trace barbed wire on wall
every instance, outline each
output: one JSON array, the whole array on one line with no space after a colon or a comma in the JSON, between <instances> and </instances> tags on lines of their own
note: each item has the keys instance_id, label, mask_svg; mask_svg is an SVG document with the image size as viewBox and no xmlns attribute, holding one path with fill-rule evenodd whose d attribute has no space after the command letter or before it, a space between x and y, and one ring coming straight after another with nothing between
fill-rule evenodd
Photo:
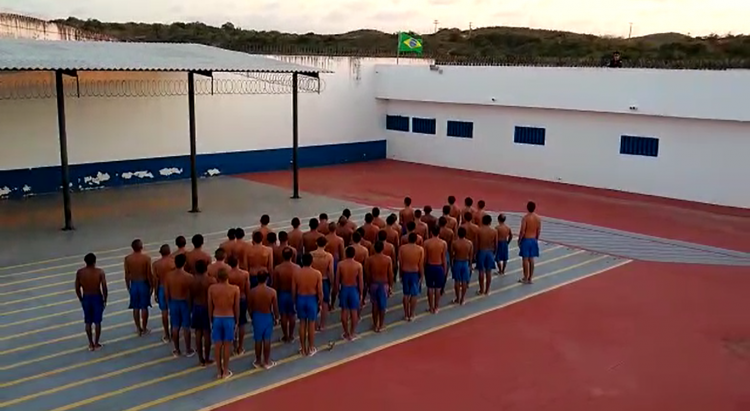
<instances>
[{"instance_id":1,"label":"barbed wire on wall","mask_svg":"<svg viewBox=\"0 0 750 411\"><path fill-rule=\"evenodd\" d=\"M184 96L188 94L188 80L162 79L147 80L137 79L87 80L65 79L64 90L66 97L108 98L121 97L159 97ZM242 73L245 78L241 79L195 79L195 95L261 95L290 94L292 90L292 75L281 73ZM18 79L4 80L0 77L0 100L20 100L54 98L56 94L54 80L22 80ZM318 93L324 90L325 84L324 80L305 76L298 76L298 89L300 93Z\"/></svg>"}]
</instances>

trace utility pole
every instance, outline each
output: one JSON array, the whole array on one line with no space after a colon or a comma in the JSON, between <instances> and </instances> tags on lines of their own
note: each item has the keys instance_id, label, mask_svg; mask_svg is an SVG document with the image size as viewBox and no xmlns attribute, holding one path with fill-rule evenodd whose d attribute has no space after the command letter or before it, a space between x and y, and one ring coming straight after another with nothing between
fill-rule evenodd
<instances>
[{"instance_id":1,"label":"utility pole","mask_svg":"<svg viewBox=\"0 0 750 411\"><path fill-rule=\"evenodd\" d=\"M631 21L629 24L629 30L628 39L630 39L632 35L632 32L633 24Z\"/></svg>"},{"instance_id":2,"label":"utility pole","mask_svg":"<svg viewBox=\"0 0 750 411\"><path fill-rule=\"evenodd\" d=\"M469 38L471 38L472 32L472 22L469 22Z\"/></svg>"},{"instance_id":3,"label":"utility pole","mask_svg":"<svg viewBox=\"0 0 750 411\"><path fill-rule=\"evenodd\" d=\"M437 33L438 29L438 26L439 22L436 18L433 23L434 23L434 33Z\"/></svg>"}]
</instances>

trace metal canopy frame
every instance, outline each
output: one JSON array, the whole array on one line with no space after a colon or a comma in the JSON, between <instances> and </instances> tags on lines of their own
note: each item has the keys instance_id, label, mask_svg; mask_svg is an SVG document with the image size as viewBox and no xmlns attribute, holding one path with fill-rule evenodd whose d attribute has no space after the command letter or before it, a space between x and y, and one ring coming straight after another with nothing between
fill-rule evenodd
<instances>
[{"instance_id":1,"label":"metal canopy frame","mask_svg":"<svg viewBox=\"0 0 750 411\"><path fill-rule=\"evenodd\" d=\"M68 157L67 131L66 120L64 87L63 80L64 76L78 77L78 71L58 69L54 71L55 75L55 81L60 151L61 165L61 185L63 196L64 224L62 229L66 231L74 230L71 197L70 169ZM188 71L188 113L190 148L191 208L188 212L195 213L200 213L198 187L196 114L195 109L195 75L205 76L213 78L213 71ZM292 164L293 182L292 199L299 199L299 153L298 99L299 91L298 82L299 74L319 79L319 73L311 72L296 72L291 72L292 78Z\"/></svg>"}]
</instances>

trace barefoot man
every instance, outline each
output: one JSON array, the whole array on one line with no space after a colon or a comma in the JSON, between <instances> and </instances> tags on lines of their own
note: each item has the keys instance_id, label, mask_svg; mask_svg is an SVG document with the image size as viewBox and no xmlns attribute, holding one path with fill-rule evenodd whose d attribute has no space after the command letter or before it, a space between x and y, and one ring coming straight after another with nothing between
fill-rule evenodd
<instances>
[{"instance_id":1,"label":"barefoot man","mask_svg":"<svg viewBox=\"0 0 750 411\"><path fill-rule=\"evenodd\" d=\"M185 270L191 274L195 274L195 266L198 260L205 262L207 267L211 262L211 256L202 249L204 242L204 238L201 234L197 234L192 237L191 241L193 245L193 249L185 253L187 259L186 261Z\"/></svg>"},{"instance_id":2,"label":"barefoot man","mask_svg":"<svg viewBox=\"0 0 750 411\"><path fill-rule=\"evenodd\" d=\"M454 280L455 293L456 297L453 302L463 305L471 275L471 271L470 262L474 253L473 248L473 243L466 238L466 227L460 227L457 234L458 238L451 244L452 277Z\"/></svg>"},{"instance_id":3,"label":"barefoot man","mask_svg":"<svg viewBox=\"0 0 750 411\"><path fill-rule=\"evenodd\" d=\"M231 268L226 262L227 254L225 248L221 247L214 252L215 262L209 264L207 271L207 275L215 279L219 278L218 277L218 272L223 269L228 272Z\"/></svg>"},{"instance_id":4,"label":"barefoot man","mask_svg":"<svg viewBox=\"0 0 750 411\"><path fill-rule=\"evenodd\" d=\"M272 283L277 292L279 310L281 318L282 342L289 343L294 341L295 313L294 300L292 296L292 284L295 273L299 270L299 266L293 262L295 259L295 252L293 248L287 247L282 252L283 262L275 268Z\"/></svg>"},{"instance_id":5,"label":"barefoot man","mask_svg":"<svg viewBox=\"0 0 750 411\"><path fill-rule=\"evenodd\" d=\"M165 244L160 247L160 251L161 258L153 263L152 269L154 278L154 282L156 289L156 301L161 311L162 323L164 334L161 341L168 344L171 340L169 329L169 313L167 301L165 294L165 287L167 280L167 276L176 269L173 258L170 255L170 248L168 244Z\"/></svg>"},{"instance_id":6,"label":"barefoot man","mask_svg":"<svg viewBox=\"0 0 750 411\"><path fill-rule=\"evenodd\" d=\"M260 227L254 232L260 232L262 235L262 242L265 247L270 245L267 239L268 234L274 232L268 226L270 223L270 216L263 214L260 219Z\"/></svg>"},{"instance_id":7,"label":"barefoot man","mask_svg":"<svg viewBox=\"0 0 750 411\"><path fill-rule=\"evenodd\" d=\"M222 269L218 274L218 283L210 286L208 293L208 301L209 313L212 323L212 339L214 343L215 351L214 353L218 370L217 378L221 379L231 377L232 373L228 367L230 355L236 330L236 326L239 314L239 306L240 290L235 286L228 283L228 272Z\"/></svg>"},{"instance_id":8,"label":"barefoot man","mask_svg":"<svg viewBox=\"0 0 750 411\"><path fill-rule=\"evenodd\" d=\"M320 237L324 237L324 234L318 232L319 222L316 218L312 218L309 222L309 231L303 233L302 238L302 244L303 248L302 253L308 253L316 249L317 249L317 239Z\"/></svg>"},{"instance_id":9,"label":"barefoot man","mask_svg":"<svg viewBox=\"0 0 750 411\"><path fill-rule=\"evenodd\" d=\"M439 237L440 231L439 227L433 226L431 237L424 243L425 257L425 280L428 290L428 295L429 311L434 314L438 313L441 294L443 288L446 280L447 266L446 256L447 252L447 243Z\"/></svg>"},{"instance_id":10,"label":"barefoot man","mask_svg":"<svg viewBox=\"0 0 750 411\"><path fill-rule=\"evenodd\" d=\"M235 344L234 350L236 354L240 355L245 352L244 347L245 329L247 321L247 296L251 288L250 281L250 277L248 272L238 268L237 260L233 257L230 257L229 262L231 269L228 274L228 278L229 284L235 286L240 290L239 299L239 311L236 324L237 330L237 338L233 340ZM260 248L263 246L259 244ZM263 240L261 238L259 242Z\"/></svg>"},{"instance_id":11,"label":"barefoot man","mask_svg":"<svg viewBox=\"0 0 750 411\"><path fill-rule=\"evenodd\" d=\"M267 272L272 272L273 268L273 251L270 247L263 245L264 238L262 232L256 231L252 236L252 243L245 248L245 257L246 265L248 268L250 287L253 288L259 284L257 273L263 270ZM230 274L230 283L240 286L237 284L232 282L231 272ZM242 298L245 298L246 294L242 294ZM239 320L243 320L241 316Z\"/></svg>"},{"instance_id":12,"label":"barefoot man","mask_svg":"<svg viewBox=\"0 0 750 411\"><path fill-rule=\"evenodd\" d=\"M204 366L214 363L210 358L211 346L211 325L208 307L208 290L211 285L218 283L216 279L207 275L207 266L204 260L198 260L195 266L196 274L195 274L191 291L192 308L191 313L192 321L192 328L195 333L196 350L197 350L200 366Z\"/></svg>"},{"instance_id":13,"label":"barefoot man","mask_svg":"<svg viewBox=\"0 0 750 411\"><path fill-rule=\"evenodd\" d=\"M259 285L250 291L248 295L248 305L251 315L253 330L253 338L255 342L255 360L253 364L256 368L261 366L266 369L271 368L277 364L270 359L271 342L274 326L278 323L279 315L279 310L276 290L267 286L268 274L265 270L258 272Z\"/></svg>"},{"instance_id":14,"label":"barefoot man","mask_svg":"<svg viewBox=\"0 0 750 411\"><path fill-rule=\"evenodd\" d=\"M147 327L153 289L153 279L151 258L143 252L143 244L140 239L136 239L131 243L132 253L125 258L124 263L124 276L126 287L129 292L130 298L129 308L133 310L133 319L139 336L147 334L151 331Z\"/></svg>"},{"instance_id":15,"label":"barefoot man","mask_svg":"<svg viewBox=\"0 0 750 411\"><path fill-rule=\"evenodd\" d=\"M408 223L415 221L414 210L411 205L413 200L409 197L405 197L403 203L404 201L404 207L399 213L399 223L402 228L402 235L406 234L405 230Z\"/></svg>"},{"instance_id":16,"label":"barefoot man","mask_svg":"<svg viewBox=\"0 0 750 411\"><path fill-rule=\"evenodd\" d=\"M313 260L313 256L307 253L302 256L302 268L298 270L293 278L292 287L292 294L295 301L296 309L300 321L299 332L301 349L300 350L301 355L306 356L313 356L317 351L314 343L315 327L318 312L323 301L322 274L311 267Z\"/></svg>"},{"instance_id":17,"label":"barefoot man","mask_svg":"<svg viewBox=\"0 0 750 411\"><path fill-rule=\"evenodd\" d=\"M333 272L332 285L335 285L335 276L337 272L337 267L340 260L343 259L345 250L344 239L339 236L336 231L337 227L335 222L331 222L329 225L329 233L326 237L327 242L324 249L333 256ZM331 291L330 307L335 307L338 293L338 288L334 286Z\"/></svg>"},{"instance_id":18,"label":"barefoot man","mask_svg":"<svg viewBox=\"0 0 750 411\"><path fill-rule=\"evenodd\" d=\"M498 240L497 231L491 226L492 222L492 216L484 214L481 221L482 225L478 231L477 240L478 249L476 258L477 262L477 267L479 275L479 286L478 295L488 295L492 277L492 271L495 267L495 254L498 244Z\"/></svg>"},{"instance_id":19,"label":"barefoot man","mask_svg":"<svg viewBox=\"0 0 750 411\"><path fill-rule=\"evenodd\" d=\"M528 213L522 219L518 242L519 248L519 255L523 261L523 277L519 282L526 284L531 284L534 272L534 259L539 257L539 251L538 240L540 236L541 228L541 220L535 212L536 206L535 202L528 201L527 208Z\"/></svg>"},{"instance_id":20,"label":"barefoot man","mask_svg":"<svg viewBox=\"0 0 750 411\"><path fill-rule=\"evenodd\" d=\"M108 292L106 280L106 276L103 270L96 267L96 257L93 253L89 253L84 257L85 267L78 270L76 274L75 287L75 291L78 298L81 303L84 314L85 329L89 344L88 348L91 352L102 347L100 343L102 316L107 303ZM92 323L95 327L95 336L92 335Z\"/></svg>"},{"instance_id":21,"label":"barefoot man","mask_svg":"<svg viewBox=\"0 0 750 411\"><path fill-rule=\"evenodd\" d=\"M349 246L351 243L351 239L353 234L356 227L353 229L350 225L348 220L343 216L341 216L338 221L338 224L336 230L337 235L342 238L345 246Z\"/></svg>"},{"instance_id":22,"label":"barefoot man","mask_svg":"<svg viewBox=\"0 0 750 411\"><path fill-rule=\"evenodd\" d=\"M384 242L376 241L374 247L375 254L369 257L366 261L364 271L367 278L366 282L369 285L370 297L372 307L373 331L380 333L385 327L384 322L387 305L387 300L390 296L392 292L393 280L393 265L391 259L387 256L383 254L384 246Z\"/></svg>"},{"instance_id":23,"label":"barefoot man","mask_svg":"<svg viewBox=\"0 0 750 411\"><path fill-rule=\"evenodd\" d=\"M331 309L331 298L332 284L334 284L334 258L331 253L326 251L327 240L326 237L319 237L316 244L318 248L310 252L313 258L312 268L320 272L322 276L322 286L323 294L322 309L318 324L315 329L320 330L326 327L326 323L328 314Z\"/></svg>"},{"instance_id":24,"label":"barefoot man","mask_svg":"<svg viewBox=\"0 0 750 411\"><path fill-rule=\"evenodd\" d=\"M185 271L186 258L185 254L178 254L175 258L175 263L176 269L168 275L165 290L165 297L168 303L172 333L172 340L174 347L172 354L176 357L181 355L179 340L180 329L184 335L186 350L186 357L191 357L195 355L195 351L192 350L190 334L191 318L190 304L191 288L194 280L193 276Z\"/></svg>"},{"instance_id":25,"label":"barefoot man","mask_svg":"<svg viewBox=\"0 0 750 411\"><path fill-rule=\"evenodd\" d=\"M403 288L403 305L406 321L412 321L414 317L418 297L421 292L421 285L424 274L424 251L422 247L417 244L417 233L410 233L407 237L407 242L401 246L398 253L399 259L399 265L401 272L401 277Z\"/></svg>"},{"instance_id":26,"label":"barefoot man","mask_svg":"<svg viewBox=\"0 0 750 411\"><path fill-rule=\"evenodd\" d=\"M374 207L371 212L373 216L373 221L372 223L380 229L381 229L385 228L386 224L386 222L380 217L381 211L378 207Z\"/></svg>"},{"instance_id":27,"label":"barefoot man","mask_svg":"<svg viewBox=\"0 0 750 411\"><path fill-rule=\"evenodd\" d=\"M499 275L504 275L509 257L509 244L512 240L513 236L511 229L505 223L506 219L505 215L501 214L497 216L498 224L496 228L498 235L498 246L496 252L495 258L497 265Z\"/></svg>"},{"instance_id":28,"label":"barefoot man","mask_svg":"<svg viewBox=\"0 0 750 411\"><path fill-rule=\"evenodd\" d=\"M364 284L363 266L354 259L356 250L352 247L347 247L345 253L347 258L338 264L338 268L335 288L339 290L340 297L341 317L341 321L343 329L343 333L342 337L350 341L357 337L356 330L359 320L359 312Z\"/></svg>"}]
</instances>

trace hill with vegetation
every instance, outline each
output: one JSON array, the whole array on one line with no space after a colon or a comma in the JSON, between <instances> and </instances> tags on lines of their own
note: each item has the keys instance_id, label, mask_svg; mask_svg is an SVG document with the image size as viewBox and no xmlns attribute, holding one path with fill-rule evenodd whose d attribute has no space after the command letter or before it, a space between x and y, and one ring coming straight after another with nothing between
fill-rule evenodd
<instances>
[{"instance_id":1,"label":"hill with vegetation","mask_svg":"<svg viewBox=\"0 0 750 411\"><path fill-rule=\"evenodd\" d=\"M572 66L596 66L605 63L613 51L620 51L626 66L639 67L698 68L711 69L734 68L750 68L750 35L738 35L692 37L677 33L655 34L627 39L548 30L510 27L488 27L468 31L456 29L442 29L435 33L423 35L425 56L436 59L443 64L496 64ZM57 22L114 37L124 41L157 42L192 42L252 53L339 55L383 57L396 56L396 33L386 33L374 30L361 30L331 35L310 33L299 34L241 29L228 22L218 28L201 23L148 24L144 23L109 23L96 20L83 20L71 17Z\"/></svg>"}]
</instances>

